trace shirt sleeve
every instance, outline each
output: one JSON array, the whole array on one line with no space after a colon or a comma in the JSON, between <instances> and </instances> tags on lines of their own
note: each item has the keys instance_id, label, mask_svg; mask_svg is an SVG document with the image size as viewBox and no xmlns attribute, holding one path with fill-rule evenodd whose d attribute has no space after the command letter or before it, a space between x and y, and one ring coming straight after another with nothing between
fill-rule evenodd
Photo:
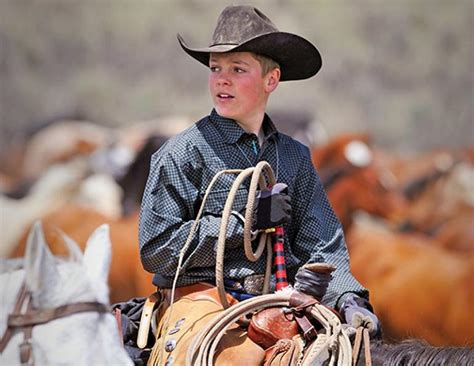
<instances>
[{"instance_id":1,"label":"shirt sleeve","mask_svg":"<svg viewBox=\"0 0 474 366\"><path fill-rule=\"evenodd\" d=\"M295 255L306 263L324 262L334 265L337 269L332 273L333 277L322 302L333 307L340 305L341 299L346 293L354 293L368 299L368 292L352 275L349 264L349 256L342 227L329 202L319 177L308 155L303 158L296 177L292 200L294 236L292 249Z\"/></svg>"},{"instance_id":2,"label":"shirt sleeve","mask_svg":"<svg viewBox=\"0 0 474 366\"><path fill-rule=\"evenodd\" d=\"M150 171L142 201L139 225L139 244L141 260L145 270L168 277L174 276L177 270L180 253L184 246L199 210L199 205L202 194L187 176L185 171L178 160L171 152L165 153L159 151L151 158ZM207 267L215 267L215 263L217 242L221 219L220 215L206 213L199 219L196 232L183 258L182 270L187 269ZM237 248L243 241L243 226L235 216L231 215L227 230L226 248Z\"/></svg>"}]
</instances>

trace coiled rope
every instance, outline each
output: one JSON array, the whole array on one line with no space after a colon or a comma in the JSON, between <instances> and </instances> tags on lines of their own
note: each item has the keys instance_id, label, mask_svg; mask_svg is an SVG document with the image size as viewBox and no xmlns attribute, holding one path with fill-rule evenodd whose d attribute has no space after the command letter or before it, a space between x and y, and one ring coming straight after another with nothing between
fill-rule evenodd
<instances>
[{"instance_id":1,"label":"coiled rope","mask_svg":"<svg viewBox=\"0 0 474 366\"><path fill-rule=\"evenodd\" d=\"M213 365L213 359L218 343L225 334L228 328L234 324L241 317L262 309L279 306L284 307L290 306L290 300L292 289L280 291L274 294L263 295L240 302L227 309L215 317L196 335L187 351L186 366L208 366ZM322 353L326 352L329 356L329 365L335 365L342 366L351 364L352 353L352 349L350 341L343 329L340 321L336 315L330 310L321 304L314 304L311 309L311 316L321 323L325 329L325 335L322 342L317 343L315 341L304 356L302 366L316 364L314 361L322 358L326 359Z\"/></svg>"},{"instance_id":2,"label":"coiled rope","mask_svg":"<svg viewBox=\"0 0 474 366\"><path fill-rule=\"evenodd\" d=\"M267 257L263 291L264 295L269 292L271 271L272 249L270 236L265 233L261 234L259 244L254 254L251 241L251 228L253 220L253 214L257 189L258 185L261 190L267 189L268 185L275 185L275 177L270 164L265 161L261 161L254 167L247 168L240 173L233 183L224 207L221 223L217 246L216 261L216 284L221 302L225 310L230 306L226 297L223 274L225 245L227 232L227 228L232 209L232 206L237 192L242 182L251 175L251 179L246 207L244 227L244 248L247 259L253 262L257 261L261 256L266 246L267 250ZM267 180L265 178L266 174Z\"/></svg>"}]
</instances>

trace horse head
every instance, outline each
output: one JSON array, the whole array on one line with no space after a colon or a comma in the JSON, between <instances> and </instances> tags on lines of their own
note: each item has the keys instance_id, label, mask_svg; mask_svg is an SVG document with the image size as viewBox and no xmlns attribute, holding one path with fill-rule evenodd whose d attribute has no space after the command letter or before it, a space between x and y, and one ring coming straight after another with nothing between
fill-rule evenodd
<instances>
[{"instance_id":1,"label":"horse head","mask_svg":"<svg viewBox=\"0 0 474 366\"><path fill-rule=\"evenodd\" d=\"M87 365L96 364L113 364L128 365L132 363L121 344L115 319L108 310L108 293L107 280L111 256L111 245L107 225L103 225L96 229L88 240L84 255L73 240L65 236L64 241L69 250L69 258L55 257L47 246L41 224L37 221L30 232L22 269L0 272L0 298L5 299L0 305L0 336L4 335L1 341L4 345L0 355L0 363L10 365L21 364L19 346L25 338L31 345L31 357L36 365L65 364ZM25 311L25 305L17 309L19 293L25 293L25 299L31 298ZM20 322L27 322L26 326L11 325L15 318ZM25 330L30 327L30 339Z\"/></svg>"}]
</instances>

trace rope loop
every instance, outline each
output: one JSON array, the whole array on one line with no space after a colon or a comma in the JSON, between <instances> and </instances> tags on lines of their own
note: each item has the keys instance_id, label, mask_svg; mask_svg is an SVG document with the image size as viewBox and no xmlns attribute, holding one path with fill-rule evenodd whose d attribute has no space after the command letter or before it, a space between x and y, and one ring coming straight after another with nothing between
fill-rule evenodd
<instances>
[{"instance_id":1,"label":"rope loop","mask_svg":"<svg viewBox=\"0 0 474 366\"><path fill-rule=\"evenodd\" d=\"M261 161L254 167L247 168L240 173L235 180L231 188L223 210L217 246L216 261L216 284L220 300L226 310L230 305L227 299L224 287L224 278L223 274L224 264L224 257L227 229L235 197L239 188L246 179L251 176L251 179L246 207L244 230L244 248L247 259L253 262L257 261L261 256L267 247L267 261L264 284L263 293L268 293L270 285L272 248L270 237L265 233L261 234L258 246L255 252L253 252L251 236L251 231L253 219L253 214L257 189L264 190L275 184L275 177L272 169L269 163L265 161Z\"/></svg>"}]
</instances>

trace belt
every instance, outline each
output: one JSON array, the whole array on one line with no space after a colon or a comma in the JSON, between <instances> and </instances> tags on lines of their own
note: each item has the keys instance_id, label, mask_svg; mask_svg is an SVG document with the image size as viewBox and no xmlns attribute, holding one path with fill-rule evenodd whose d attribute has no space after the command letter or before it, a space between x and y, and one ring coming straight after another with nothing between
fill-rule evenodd
<instances>
[{"instance_id":1,"label":"belt","mask_svg":"<svg viewBox=\"0 0 474 366\"><path fill-rule=\"evenodd\" d=\"M226 289L238 292L243 292L252 295L259 295L263 294L264 278L264 274L254 274L246 277L242 279L225 279L224 282ZM275 289L275 284L276 282L274 276L272 276L270 282L270 292L273 292Z\"/></svg>"}]
</instances>

